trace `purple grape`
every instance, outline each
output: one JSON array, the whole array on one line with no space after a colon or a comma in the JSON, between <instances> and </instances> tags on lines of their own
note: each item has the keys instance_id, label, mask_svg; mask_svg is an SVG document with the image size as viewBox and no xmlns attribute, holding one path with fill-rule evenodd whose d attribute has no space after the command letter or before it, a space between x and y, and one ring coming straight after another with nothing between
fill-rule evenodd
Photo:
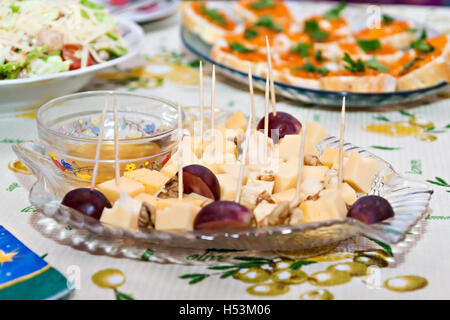
<instances>
[{"instance_id":1,"label":"purple grape","mask_svg":"<svg viewBox=\"0 0 450 320\"><path fill-rule=\"evenodd\" d=\"M194 230L207 229L239 228L248 228L252 226L254 220L254 216L251 210L233 201L216 201L202 208L194 220Z\"/></svg>"},{"instance_id":2,"label":"purple grape","mask_svg":"<svg viewBox=\"0 0 450 320\"><path fill-rule=\"evenodd\" d=\"M199 165L189 165L183 168L183 183L184 193L188 194L193 192L199 194L216 201L220 199L220 185L218 180L214 173L206 167Z\"/></svg>"},{"instance_id":3,"label":"purple grape","mask_svg":"<svg viewBox=\"0 0 450 320\"><path fill-rule=\"evenodd\" d=\"M368 195L360 198L352 205L348 213L348 217L356 219L367 224L372 224L380 222L394 216L394 212L392 207L388 201L382 197L374 195Z\"/></svg>"},{"instance_id":4,"label":"purple grape","mask_svg":"<svg viewBox=\"0 0 450 320\"><path fill-rule=\"evenodd\" d=\"M95 219L99 220L105 207L111 208L111 205L107 198L99 191L95 189L91 191L90 188L78 188L73 190L72 190L65 195L61 203L82 213Z\"/></svg>"},{"instance_id":5,"label":"purple grape","mask_svg":"<svg viewBox=\"0 0 450 320\"><path fill-rule=\"evenodd\" d=\"M285 135L292 134L298 134L302 128L302 124L294 117L288 113L282 112L277 111L276 116L274 116L273 112L270 112L268 122L269 131L268 132L270 138L271 136L272 130L279 130L279 139L283 138ZM264 122L265 116L259 122L257 128L259 130L264 130Z\"/></svg>"}]
</instances>

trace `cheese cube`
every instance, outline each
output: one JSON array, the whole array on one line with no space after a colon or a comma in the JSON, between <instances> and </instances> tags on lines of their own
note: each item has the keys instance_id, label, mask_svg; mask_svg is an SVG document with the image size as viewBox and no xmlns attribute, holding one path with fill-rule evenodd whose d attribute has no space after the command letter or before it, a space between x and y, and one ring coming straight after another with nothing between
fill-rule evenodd
<instances>
[{"instance_id":1,"label":"cheese cube","mask_svg":"<svg viewBox=\"0 0 450 320\"><path fill-rule=\"evenodd\" d=\"M175 152L167 162L161 169L160 172L166 176L166 177L171 178L173 177L177 174L178 170L179 151ZM192 152L184 152L184 148L183 150L183 156L182 154L183 160L182 159L183 166L184 166L192 164L200 164L200 161L196 155Z\"/></svg>"},{"instance_id":2,"label":"cheese cube","mask_svg":"<svg viewBox=\"0 0 450 320\"><path fill-rule=\"evenodd\" d=\"M350 156L348 160L345 164L343 170L343 177L344 181L350 184L356 191L361 192L367 193L369 190L375 176L378 167L378 163L375 159L367 158L362 158L357 151L353 151Z\"/></svg>"},{"instance_id":3,"label":"cheese cube","mask_svg":"<svg viewBox=\"0 0 450 320\"><path fill-rule=\"evenodd\" d=\"M266 201L262 201L257 205L253 211L256 221L259 222L269 215L274 210L277 205L278 204L273 204L269 203Z\"/></svg>"},{"instance_id":4,"label":"cheese cube","mask_svg":"<svg viewBox=\"0 0 450 320\"><path fill-rule=\"evenodd\" d=\"M355 190L348 184L344 182L339 187L339 188L326 189L321 191L320 194L321 197L334 192L337 190L340 193L347 205L351 205L357 200L357 196Z\"/></svg>"},{"instance_id":5,"label":"cheese cube","mask_svg":"<svg viewBox=\"0 0 450 320\"><path fill-rule=\"evenodd\" d=\"M235 178L237 180L239 177L240 165L241 161L237 161L233 163L226 163L222 164L219 166L221 171L223 171L225 173L229 174ZM243 184L245 184L247 181L248 173L248 169L246 168L244 168Z\"/></svg>"},{"instance_id":6,"label":"cheese cube","mask_svg":"<svg viewBox=\"0 0 450 320\"><path fill-rule=\"evenodd\" d=\"M157 203L159 199L153 195L151 195L147 193L141 193L134 197L135 200L142 202L140 203L146 202L150 204L156 208L157 204Z\"/></svg>"},{"instance_id":7,"label":"cheese cube","mask_svg":"<svg viewBox=\"0 0 450 320\"><path fill-rule=\"evenodd\" d=\"M190 203L181 201L179 201L168 207L161 210L156 210L155 225L155 229L162 231L192 231L195 218L201 208Z\"/></svg>"},{"instance_id":8,"label":"cheese cube","mask_svg":"<svg viewBox=\"0 0 450 320\"><path fill-rule=\"evenodd\" d=\"M131 197L133 197L140 193L145 191L144 185L138 182L125 177L120 177L118 186L114 179L109 180L97 185L96 188L105 195L108 200L113 203L120 197L120 193L123 192L127 194Z\"/></svg>"},{"instance_id":9,"label":"cheese cube","mask_svg":"<svg viewBox=\"0 0 450 320\"><path fill-rule=\"evenodd\" d=\"M291 201L295 198L296 194L296 190L295 188L291 188L284 191L279 192L272 195L272 198L278 203L282 201ZM298 200L303 201L305 198L305 194L301 192L300 193L300 199Z\"/></svg>"},{"instance_id":10,"label":"cheese cube","mask_svg":"<svg viewBox=\"0 0 450 320\"><path fill-rule=\"evenodd\" d=\"M320 125L316 123L311 122L307 122L306 125L306 140L308 140L312 145L316 145L318 143L327 136L327 133L325 129Z\"/></svg>"},{"instance_id":11,"label":"cheese cube","mask_svg":"<svg viewBox=\"0 0 450 320\"><path fill-rule=\"evenodd\" d=\"M297 182L297 178L298 166L293 162L282 163L279 164L278 170L275 174L275 180L274 193L278 193L296 187Z\"/></svg>"},{"instance_id":12,"label":"cheese cube","mask_svg":"<svg viewBox=\"0 0 450 320\"><path fill-rule=\"evenodd\" d=\"M317 200L307 200L301 203L300 208L302 211L305 222L324 221L334 219L344 219L347 214L347 208L344 200L338 191L337 191L326 194L324 197Z\"/></svg>"},{"instance_id":13,"label":"cheese cube","mask_svg":"<svg viewBox=\"0 0 450 320\"><path fill-rule=\"evenodd\" d=\"M262 131L252 131L251 135L250 135L248 144L247 163L251 166L256 166L267 165L270 159L274 158L273 152L274 146L272 139L269 138L267 139ZM267 151L267 154L264 153Z\"/></svg>"},{"instance_id":14,"label":"cheese cube","mask_svg":"<svg viewBox=\"0 0 450 320\"><path fill-rule=\"evenodd\" d=\"M220 200L225 200L234 201L235 199L237 188L237 179L233 176L229 174L225 173L226 174L217 174L216 176L219 182L220 186Z\"/></svg>"},{"instance_id":15,"label":"cheese cube","mask_svg":"<svg viewBox=\"0 0 450 320\"><path fill-rule=\"evenodd\" d=\"M193 193L183 195L183 199L197 206L203 207L204 206L212 202L213 202L213 200L209 198L203 196L199 194L192 192Z\"/></svg>"},{"instance_id":16,"label":"cheese cube","mask_svg":"<svg viewBox=\"0 0 450 320\"><path fill-rule=\"evenodd\" d=\"M141 207L141 202L134 199L130 197L125 193L122 192L119 199L114 203L114 205L111 209L107 208L104 208L100 220L103 223L108 224L113 226L117 226L130 231L138 229L138 223L139 215Z\"/></svg>"},{"instance_id":17,"label":"cheese cube","mask_svg":"<svg viewBox=\"0 0 450 320\"><path fill-rule=\"evenodd\" d=\"M197 155L200 156L203 152L203 147L202 143L201 138L200 136L184 136L182 141L183 155L183 163L185 159L188 160L188 156L192 153L197 157ZM193 159L190 163L193 163ZM189 163L187 160L186 164L187 163Z\"/></svg>"},{"instance_id":18,"label":"cheese cube","mask_svg":"<svg viewBox=\"0 0 450 320\"><path fill-rule=\"evenodd\" d=\"M146 193L153 194L157 193L165 184L169 179L169 178L159 171L142 168L136 170L124 173L124 177L131 179L140 183L144 185Z\"/></svg>"},{"instance_id":19,"label":"cheese cube","mask_svg":"<svg viewBox=\"0 0 450 320\"><path fill-rule=\"evenodd\" d=\"M301 136L302 135L297 134L293 135L286 135L280 140L279 145L279 158L286 160L290 158L298 158L300 154ZM304 151L305 155L309 154L310 155L318 156L319 154L317 149L313 143L309 140L305 140L305 147Z\"/></svg>"},{"instance_id":20,"label":"cheese cube","mask_svg":"<svg viewBox=\"0 0 450 320\"><path fill-rule=\"evenodd\" d=\"M300 190L306 197L315 195L323 189L323 184L317 179L309 178L307 178L301 182Z\"/></svg>"},{"instance_id":21,"label":"cheese cube","mask_svg":"<svg viewBox=\"0 0 450 320\"><path fill-rule=\"evenodd\" d=\"M261 192L265 191L269 194L272 194L274 187L275 182L273 181L254 180L248 179L246 186L249 186L259 188Z\"/></svg>"},{"instance_id":22,"label":"cheese cube","mask_svg":"<svg viewBox=\"0 0 450 320\"><path fill-rule=\"evenodd\" d=\"M339 149L325 148L322 153L320 157L320 162L324 165L328 166L330 169L334 164L338 164L339 160ZM344 158L349 156L348 155L348 154L344 152Z\"/></svg>"},{"instance_id":23,"label":"cheese cube","mask_svg":"<svg viewBox=\"0 0 450 320\"><path fill-rule=\"evenodd\" d=\"M247 130L248 121L245 115L240 111L237 111L231 115L226 121L225 123L225 127L229 129L239 129L243 131Z\"/></svg>"},{"instance_id":24,"label":"cheese cube","mask_svg":"<svg viewBox=\"0 0 450 320\"><path fill-rule=\"evenodd\" d=\"M256 202L260 194L262 194L264 191L267 192L267 186L261 185L244 185L241 189L241 196L239 202L242 205L250 209L254 209L256 205Z\"/></svg>"},{"instance_id":25,"label":"cheese cube","mask_svg":"<svg viewBox=\"0 0 450 320\"><path fill-rule=\"evenodd\" d=\"M320 182L324 182L326 172L330 169L326 166L303 166L302 175L302 180L308 179L312 179L319 180Z\"/></svg>"}]
</instances>

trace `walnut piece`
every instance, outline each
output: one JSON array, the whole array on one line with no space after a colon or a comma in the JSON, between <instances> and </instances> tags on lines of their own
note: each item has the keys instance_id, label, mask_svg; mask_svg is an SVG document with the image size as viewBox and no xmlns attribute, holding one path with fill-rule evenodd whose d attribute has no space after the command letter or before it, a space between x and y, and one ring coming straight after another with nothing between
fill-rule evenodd
<instances>
[{"instance_id":1,"label":"walnut piece","mask_svg":"<svg viewBox=\"0 0 450 320\"><path fill-rule=\"evenodd\" d=\"M275 202L275 201L269 193L265 190L263 192L259 194L256 200L256 206L263 201L267 201L269 203L274 204Z\"/></svg>"},{"instance_id":2,"label":"walnut piece","mask_svg":"<svg viewBox=\"0 0 450 320\"><path fill-rule=\"evenodd\" d=\"M322 164L317 156L312 155L308 154L304 156L304 165L313 166L321 166Z\"/></svg>"},{"instance_id":3,"label":"walnut piece","mask_svg":"<svg viewBox=\"0 0 450 320\"><path fill-rule=\"evenodd\" d=\"M177 175L173 177L172 177L163 187L158 195L158 198L166 199L169 198L178 198L178 177Z\"/></svg>"},{"instance_id":4,"label":"walnut piece","mask_svg":"<svg viewBox=\"0 0 450 320\"><path fill-rule=\"evenodd\" d=\"M154 206L147 202L143 202L141 208L139 215L138 222L138 226L141 228L146 228L153 229L155 225L156 210Z\"/></svg>"},{"instance_id":5,"label":"walnut piece","mask_svg":"<svg viewBox=\"0 0 450 320\"><path fill-rule=\"evenodd\" d=\"M259 226L263 227L268 226L274 226L286 224L286 222L290 216L290 209L289 202L287 201L281 201L273 210L270 214L260 221Z\"/></svg>"}]
</instances>

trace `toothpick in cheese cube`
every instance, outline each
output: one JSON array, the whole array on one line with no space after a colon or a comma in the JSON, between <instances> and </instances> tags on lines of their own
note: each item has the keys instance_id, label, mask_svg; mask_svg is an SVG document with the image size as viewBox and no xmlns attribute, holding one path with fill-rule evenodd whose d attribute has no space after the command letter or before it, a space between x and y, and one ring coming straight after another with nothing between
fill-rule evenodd
<instances>
[{"instance_id":1,"label":"toothpick in cheese cube","mask_svg":"<svg viewBox=\"0 0 450 320\"><path fill-rule=\"evenodd\" d=\"M109 180L97 185L97 189L104 194L111 203L113 203L119 199L121 191L132 197L136 196L136 195L145 191L144 185L138 182L128 178L124 177L119 177L119 184L116 184L116 180L114 179Z\"/></svg>"},{"instance_id":2,"label":"toothpick in cheese cube","mask_svg":"<svg viewBox=\"0 0 450 320\"><path fill-rule=\"evenodd\" d=\"M320 162L324 165L329 166L327 167L331 168L334 166L338 167L339 161L339 150L337 149L329 148L325 148L322 153L320 157ZM348 155L348 154L344 152L344 158L349 156Z\"/></svg>"},{"instance_id":3,"label":"toothpick in cheese cube","mask_svg":"<svg viewBox=\"0 0 450 320\"><path fill-rule=\"evenodd\" d=\"M101 222L107 224L114 226L120 227L124 229L132 231L138 229L138 222L140 210L142 205L141 202L132 198L126 193L122 192L119 199L116 201L111 209L105 208L104 209L100 219Z\"/></svg>"}]
</instances>

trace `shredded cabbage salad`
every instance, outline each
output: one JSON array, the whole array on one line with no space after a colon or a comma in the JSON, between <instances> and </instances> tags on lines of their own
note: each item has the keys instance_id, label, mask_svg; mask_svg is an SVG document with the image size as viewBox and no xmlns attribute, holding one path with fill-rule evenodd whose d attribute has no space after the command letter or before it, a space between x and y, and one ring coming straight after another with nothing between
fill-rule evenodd
<instances>
[{"instance_id":1,"label":"shredded cabbage salad","mask_svg":"<svg viewBox=\"0 0 450 320\"><path fill-rule=\"evenodd\" d=\"M83 68L121 56L127 53L128 45L122 36L113 17L100 4L86 0L0 0L0 80L33 77Z\"/></svg>"}]
</instances>

